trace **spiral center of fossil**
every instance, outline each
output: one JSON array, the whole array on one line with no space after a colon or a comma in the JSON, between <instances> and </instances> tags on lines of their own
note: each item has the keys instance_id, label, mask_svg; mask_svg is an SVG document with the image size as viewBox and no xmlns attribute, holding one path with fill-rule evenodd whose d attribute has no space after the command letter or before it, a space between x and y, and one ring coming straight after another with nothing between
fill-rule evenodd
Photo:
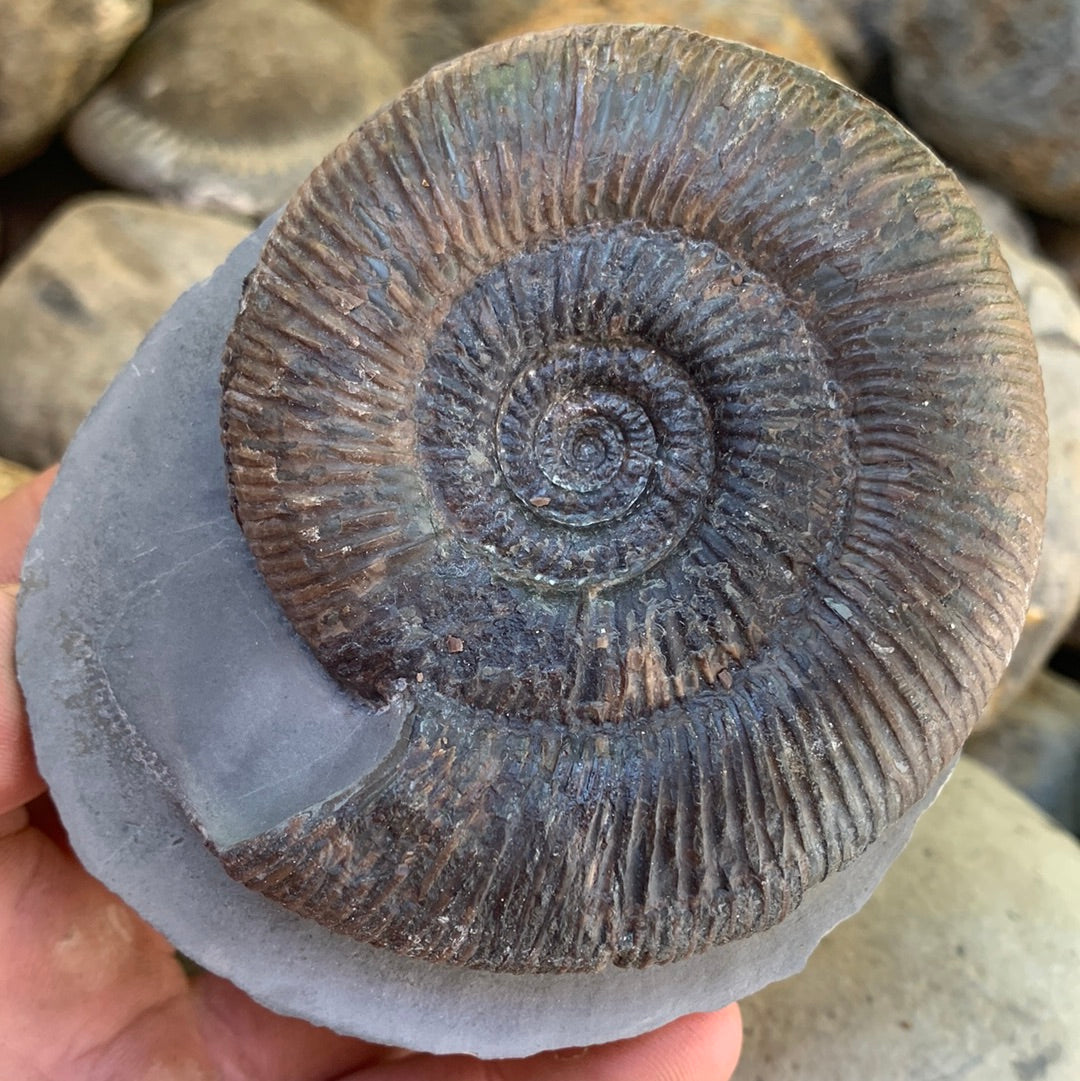
<instances>
[{"instance_id":1,"label":"spiral center of fossil","mask_svg":"<svg viewBox=\"0 0 1080 1081\"><path fill-rule=\"evenodd\" d=\"M426 510L435 532L483 563L495 578L570 594L614 590L660 568L701 526L719 551L781 496L770 471L774 444L789 459L789 443L807 409L806 392L825 383L805 328L769 283L734 265L714 244L631 225L589 227L519 252L480 277L455 301L429 345L418 396L415 428ZM706 518L722 490L747 503L738 521L722 511L715 534ZM763 469L769 490L750 496ZM795 511L803 505L804 493L787 499ZM833 438L829 410L821 437Z\"/></svg>"},{"instance_id":2,"label":"spiral center of fossil","mask_svg":"<svg viewBox=\"0 0 1080 1081\"><path fill-rule=\"evenodd\" d=\"M636 447L629 446L628 429L632 426L639 439L648 441L655 454L655 438L647 417L641 408L614 395L605 394L601 402L578 399L565 399L554 406L545 417L538 436L536 451L544 474L554 486L583 493L593 491L611 481L618 472L624 453L642 457ZM651 458L645 457L640 466L642 482L652 464ZM616 420L596 413L597 408L616 413ZM618 423L624 416L628 424Z\"/></svg>"},{"instance_id":3,"label":"spiral center of fossil","mask_svg":"<svg viewBox=\"0 0 1080 1081\"><path fill-rule=\"evenodd\" d=\"M544 361L524 367L509 385L499 411L494 435L500 469L513 494L540 520L582 529L613 522L630 513L656 478L666 456L690 453L689 441L676 434L677 429L708 431L708 413L693 389L669 362L650 349L629 347L615 348L567 343L556 348ZM664 418L674 404L694 414L677 427ZM656 390L663 382L670 398L666 408L657 398ZM710 467L705 455L695 465L706 473ZM610 385L617 373L618 387Z\"/></svg>"},{"instance_id":4,"label":"spiral center of fossil","mask_svg":"<svg viewBox=\"0 0 1080 1081\"><path fill-rule=\"evenodd\" d=\"M403 692L460 700L506 717L605 722L646 715L708 687L730 688L728 669L747 664L791 607L803 603L807 582L843 525L854 460L848 404L829 365L828 351L777 285L728 257L715 242L634 223L597 222L537 241L456 287L416 344L409 320L396 312L395 334L356 336L352 319L335 355L302 357L286 390L286 419L264 439L284 443L273 486L291 485L289 539L266 542L287 581L277 593L335 678L365 698L381 700ZM292 357L295 310L282 302L280 352ZM252 450L236 450L237 475L264 455L262 434ZM391 302L375 270L365 312ZM253 533L263 529L261 485L252 500ZM309 449L312 416L322 416L316 454ZM250 422L253 399L238 394L237 413ZM259 338L249 346L259 358L267 351Z\"/></svg>"}]
</instances>

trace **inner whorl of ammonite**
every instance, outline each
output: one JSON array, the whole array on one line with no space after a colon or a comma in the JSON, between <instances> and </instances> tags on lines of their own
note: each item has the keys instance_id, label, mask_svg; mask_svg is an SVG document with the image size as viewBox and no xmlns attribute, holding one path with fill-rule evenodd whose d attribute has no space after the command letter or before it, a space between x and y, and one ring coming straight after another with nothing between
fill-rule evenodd
<instances>
[{"instance_id":1,"label":"inner whorl of ammonite","mask_svg":"<svg viewBox=\"0 0 1080 1081\"><path fill-rule=\"evenodd\" d=\"M225 351L223 428L234 506L261 573L302 638L357 703L357 716L394 701L408 716L401 745L382 769L280 826L219 853L230 873L303 915L355 938L429 960L515 971L573 970L674 960L773 925L796 907L806 890L857 856L927 791L974 723L1016 640L1038 549L1045 453L1041 389L1029 332L1004 265L955 179L889 117L824 77L761 52L670 29L594 27L500 44L437 69L361 128L309 178L268 240Z\"/></svg>"},{"instance_id":2,"label":"inner whorl of ammonite","mask_svg":"<svg viewBox=\"0 0 1080 1081\"><path fill-rule=\"evenodd\" d=\"M776 600L797 598L807 572L844 523L845 491L854 467L842 395L827 375L823 350L779 291L748 270L739 270L717 245L624 222L578 228L509 256L457 297L428 347L415 407L419 494L438 554L377 588L393 602L374 617L377 641L420 639L414 612L421 611L430 636L411 649L397 649L389 678L424 673L443 693L521 717L613 719L639 715L714 683L755 647L747 628ZM762 528L762 511L777 500L776 529ZM360 690L371 660L364 656L354 664ZM449 638L458 638L467 657L447 652Z\"/></svg>"}]
</instances>

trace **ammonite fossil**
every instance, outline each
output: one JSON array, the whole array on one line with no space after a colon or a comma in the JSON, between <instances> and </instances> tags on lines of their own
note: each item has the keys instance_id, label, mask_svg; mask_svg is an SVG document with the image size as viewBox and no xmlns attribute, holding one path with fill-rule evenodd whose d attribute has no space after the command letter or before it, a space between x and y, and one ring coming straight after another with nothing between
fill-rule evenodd
<instances>
[{"instance_id":1,"label":"ammonite fossil","mask_svg":"<svg viewBox=\"0 0 1080 1081\"><path fill-rule=\"evenodd\" d=\"M829 80L758 51L671 29L594 27L495 45L434 71L353 134L306 182L267 241L224 354L222 426L235 511L262 575L303 640L363 712L394 706L406 717L399 742L377 769L278 825L216 849L231 876L334 932L424 960L516 973L669 963L774 926L916 804L958 753L1015 644L1038 551L1044 487L1045 419L1032 342L1005 266L956 180L889 117Z\"/></svg>"}]
</instances>

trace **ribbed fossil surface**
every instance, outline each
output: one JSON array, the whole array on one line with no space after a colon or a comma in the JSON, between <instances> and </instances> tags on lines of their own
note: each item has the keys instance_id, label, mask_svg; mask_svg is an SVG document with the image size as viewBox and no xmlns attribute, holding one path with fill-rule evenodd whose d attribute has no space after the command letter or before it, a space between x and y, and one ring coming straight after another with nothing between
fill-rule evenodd
<instances>
[{"instance_id":1,"label":"ribbed fossil surface","mask_svg":"<svg viewBox=\"0 0 1080 1081\"><path fill-rule=\"evenodd\" d=\"M302 638L355 699L359 724L370 706L399 698L409 717L393 760L352 789L220 854L229 873L307 917L357 939L435 961L511 971L561 971L668 962L773 925L915 803L959 749L1000 674L1018 634L1038 551L1045 473L1045 415L1031 336L1003 263L953 176L887 115L825 78L758 51L671 29L595 27L501 43L435 70L338 147L291 202L250 281L225 355L223 429L236 512L262 573Z\"/></svg>"}]
</instances>

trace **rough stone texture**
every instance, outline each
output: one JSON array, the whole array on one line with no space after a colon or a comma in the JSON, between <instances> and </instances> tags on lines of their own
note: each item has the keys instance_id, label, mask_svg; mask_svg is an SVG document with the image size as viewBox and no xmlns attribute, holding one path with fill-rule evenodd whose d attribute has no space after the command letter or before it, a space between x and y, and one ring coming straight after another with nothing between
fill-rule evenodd
<instances>
[{"instance_id":1,"label":"rough stone texture","mask_svg":"<svg viewBox=\"0 0 1080 1081\"><path fill-rule=\"evenodd\" d=\"M757 0L752 5L740 0L664 0L660 3L649 0L542 0L527 16L507 24L503 29L502 36L553 29L576 23L654 23L675 25L725 39L743 42L817 69L842 82L847 76L811 27L798 16L786 0Z\"/></svg>"},{"instance_id":2,"label":"rough stone texture","mask_svg":"<svg viewBox=\"0 0 1080 1081\"><path fill-rule=\"evenodd\" d=\"M40 468L57 459L84 416L154 323L184 289L209 274L245 232L244 226L222 218L158 205L143 199L118 195L93 195L72 201L46 224L39 236L8 265L0 282L0 324L5 328L4 359L0 367L0 455Z\"/></svg>"},{"instance_id":3,"label":"rough stone texture","mask_svg":"<svg viewBox=\"0 0 1080 1081\"><path fill-rule=\"evenodd\" d=\"M326 153L403 85L404 79L368 37L306 0L193 0L166 12L128 53L120 67L75 115L68 129L69 143L87 168L115 184L196 207L261 217L279 206Z\"/></svg>"},{"instance_id":4,"label":"rough stone texture","mask_svg":"<svg viewBox=\"0 0 1080 1081\"><path fill-rule=\"evenodd\" d=\"M0 458L0 498L2 498L13 490L33 477L34 471L20 464Z\"/></svg>"},{"instance_id":5,"label":"rough stone texture","mask_svg":"<svg viewBox=\"0 0 1080 1081\"><path fill-rule=\"evenodd\" d=\"M383 759L403 720L391 710L357 717L354 700L337 689L298 641L260 579L228 504L219 434L219 359L247 276L267 235L265 227L243 244L211 281L188 292L152 333L80 432L46 504L25 565L19 612L18 672L27 700L38 760L80 859L191 957L240 985L268 1005L368 1039L432 1051L506 1056L633 1035L695 1010L714 1008L798 969L823 933L864 903L937 787L845 869L813 889L795 914L776 928L682 962L645 969L518 976L429 964L333 935L228 878L181 807L196 814L219 843L271 824Z\"/></svg>"},{"instance_id":6,"label":"rough stone texture","mask_svg":"<svg viewBox=\"0 0 1080 1081\"><path fill-rule=\"evenodd\" d=\"M69 113L113 67L127 46L148 23L151 10L150 0L5 0L0 18L0 175L18 166L41 150Z\"/></svg>"},{"instance_id":7,"label":"rough stone texture","mask_svg":"<svg viewBox=\"0 0 1080 1081\"><path fill-rule=\"evenodd\" d=\"M1025 4L1001 0L899 0L891 25L895 86L903 115L913 128L950 160L1010 192L1030 207L1070 220L1080 219L1080 7L1071 0L1029 0Z\"/></svg>"},{"instance_id":8,"label":"rough stone texture","mask_svg":"<svg viewBox=\"0 0 1080 1081\"><path fill-rule=\"evenodd\" d=\"M966 744L965 751L990 768L1073 832L1080 833L1080 686L1075 681L1047 672L1040 672L1015 701L1004 710L994 726L985 732L977 732Z\"/></svg>"},{"instance_id":9,"label":"rough stone texture","mask_svg":"<svg viewBox=\"0 0 1080 1081\"><path fill-rule=\"evenodd\" d=\"M1046 395L1049 439L1049 471L1046 519L1042 552L1023 632L1008 667L985 712L981 724L990 724L1037 673L1068 629L1080 608L1080 301L1061 272L1035 254L1026 254L1002 239L1001 246L1030 319L1035 335Z\"/></svg>"},{"instance_id":10,"label":"rough stone texture","mask_svg":"<svg viewBox=\"0 0 1080 1081\"><path fill-rule=\"evenodd\" d=\"M1080 846L987 769L963 758L950 782L918 826L910 844L861 913L829 934L801 973L744 1001L746 1039L735 1081L1074 1081L1080 1074Z\"/></svg>"}]
</instances>

